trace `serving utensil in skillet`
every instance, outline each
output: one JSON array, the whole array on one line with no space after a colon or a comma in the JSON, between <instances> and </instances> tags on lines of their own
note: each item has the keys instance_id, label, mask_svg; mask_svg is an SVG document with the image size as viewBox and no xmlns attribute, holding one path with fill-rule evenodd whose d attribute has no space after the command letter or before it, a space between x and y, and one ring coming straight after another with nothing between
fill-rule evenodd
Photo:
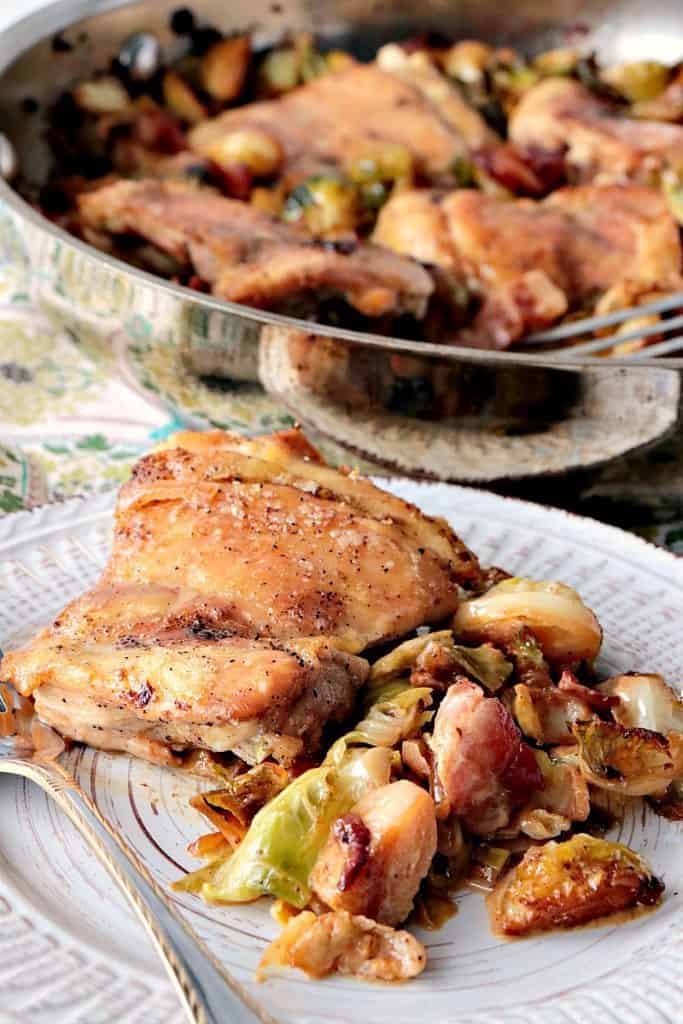
<instances>
[{"instance_id":1,"label":"serving utensil in skillet","mask_svg":"<svg viewBox=\"0 0 683 1024\"><path fill-rule=\"evenodd\" d=\"M141 864L124 839L115 832L69 772L58 762L38 761L29 757L16 756L13 740L0 738L0 774L20 776L40 786L68 817L105 868L145 927L181 1000L189 1021L193 1024L252 1024L257 1021L274 1023L270 1016L251 1007L251 1000L189 933L172 908L168 899Z\"/></svg>"}]
</instances>

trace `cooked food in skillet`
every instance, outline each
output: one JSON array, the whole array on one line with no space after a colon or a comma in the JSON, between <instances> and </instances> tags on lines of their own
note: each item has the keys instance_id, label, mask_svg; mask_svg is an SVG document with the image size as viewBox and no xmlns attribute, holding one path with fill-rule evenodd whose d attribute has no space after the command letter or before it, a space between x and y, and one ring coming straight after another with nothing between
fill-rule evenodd
<instances>
[{"instance_id":1,"label":"cooked food in skillet","mask_svg":"<svg viewBox=\"0 0 683 1024\"><path fill-rule=\"evenodd\" d=\"M531 58L469 39L448 45L425 36L383 46L367 64L340 50L323 51L304 33L256 53L248 35L229 37L190 27L186 50L143 80L131 73L126 49L108 71L78 83L55 104L49 124L56 165L49 183L36 194L25 181L25 193L56 221L108 253L225 299L329 323L436 342L490 348L518 346L528 334L563 320L635 306L681 288L681 256L677 225L683 218L679 178L683 146L683 92L680 69L645 61L606 69L574 50L553 50ZM648 343L635 337L628 352Z\"/></svg>"},{"instance_id":2,"label":"cooked food in skillet","mask_svg":"<svg viewBox=\"0 0 683 1024\"><path fill-rule=\"evenodd\" d=\"M282 223L245 203L215 194L202 194L184 183L143 180L117 182L81 196L79 206L84 225L116 235L134 232L174 258L180 266L189 266L220 297L265 309L301 308L323 297L342 297L354 308L369 318L408 313L422 319L433 287L429 274L418 264L373 244L326 243L313 240L300 225Z\"/></svg>"},{"instance_id":3,"label":"cooked food in skillet","mask_svg":"<svg viewBox=\"0 0 683 1024\"><path fill-rule=\"evenodd\" d=\"M647 117L626 116L623 106L597 96L578 81L560 78L547 80L531 88L524 96L510 118L510 138L518 145L556 153L563 152L568 171L575 181L620 182L631 180L649 184L656 183L668 171L677 174L683 162L683 125L658 122Z\"/></svg>"},{"instance_id":4,"label":"cooked food in skillet","mask_svg":"<svg viewBox=\"0 0 683 1024\"><path fill-rule=\"evenodd\" d=\"M504 348L530 332L549 325L565 314L593 304L597 313L682 287L680 234L662 194L652 189L634 185L602 186L564 187L541 201L504 199L471 189L442 193L413 189L392 197L381 210L372 239L379 244L438 266L454 288L457 283L476 291L481 303L470 324L452 332L451 340L483 348Z\"/></svg>"},{"instance_id":5,"label":"cooked food in skillet","mask_svg":"<svg viewBox=\"0 0 683 1024\"><path fill-rule=\"evenodd\" d=\"M100 581L24 648L6 653L0 666L0 730L47 757L74 740L125 751L207 777L191 805L210 822L211 831L193 841L188 852L206 862L175 885L214 903L242 903L268 896L283 930L263 955L258 976L291 966L317 977L335 971L368 979L396 980L417 976L426 965L426 950L409 926L436 927L455 912L453 893L464 885L486 892L494 934L519 937L645 911L660 904L664 887L644 858L603 835L612 822L643 799L665 818L683 817L683 701L658 674L623 674L601 681L594 666L603 642L600 623L574 590L560 583L511 578L501 569L484 569L443 520L431 518L353 472L330 469L298 430L250 440L219 432L176 434L140 462L119 496L112 554ZM19 712L12 711L7 683L18 693Z\"/></svg>"}]
</instances>

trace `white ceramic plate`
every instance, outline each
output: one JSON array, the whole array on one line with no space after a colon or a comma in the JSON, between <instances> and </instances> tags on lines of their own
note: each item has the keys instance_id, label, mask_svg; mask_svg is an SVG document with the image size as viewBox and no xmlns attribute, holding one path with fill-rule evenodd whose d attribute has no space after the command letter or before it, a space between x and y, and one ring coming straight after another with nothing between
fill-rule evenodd
<instances>
[{"instance_id":1,"label":"white ceramic plate","mask_svg":"<svg viewBox=\"0 0 683 1024\"><path fill-rule=\"evenodd\" d=\"M620 928L600 927L505 944L490 937L480 896L465 893L459 900L459 912L444 930L424 935L429 949L429 967L417 981L401 986L365 985L337 978L314 984L297 975L256 985L252 975L266 942L277 933L265 903L232 908L209 908L187 894L175 898L179 910L225 966L253 992L273 1017L287 1024L325 1024L350 1021L445 1024L669 1024L680 1021L683 1003L683 838L680 827L644 811L624 821L619 837L649 858L668 886L663 908ZM175 1024L182 1019L150 945L68 823L30 785L1 778L0 787L0 1023L25 1021L136 1024ZM576 586L597 613L606 631L601 670L658 670L674 683L683 681L683 562L634 537L585 519L468 489L396 480L390 488L430 513L446 516L485 562L537 578L557 578ZM16 515L0 522L0 646L22 641L95 580L106 558L114 498L107 496ZM199 785L175 773L126 758L76 748L69 756L80 780L164 887L193 863L184 848L206 826L186 802Z\"/></svg>"}]
</instances>

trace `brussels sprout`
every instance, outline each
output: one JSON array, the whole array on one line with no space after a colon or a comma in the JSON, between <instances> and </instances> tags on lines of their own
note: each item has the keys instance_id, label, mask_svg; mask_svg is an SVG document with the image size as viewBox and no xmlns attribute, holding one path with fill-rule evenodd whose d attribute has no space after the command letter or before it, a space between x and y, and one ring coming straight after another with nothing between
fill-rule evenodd
<instances>
[{"instance_id":1,"label":"brussels sprout","mask_svg":"<svg viewBox=\"0 0 683 1024\"><path fill-rule=\"evenodd\" d=\"M530 815L537 811L542 811L564 821L563 830L569 827L573 821L586 821L591 809L588 785L577 766L564 763L547 755L544 751L535 749L534 753L542 775L543 786L535 791L529 804L520 813L519 823L521 831L533 838L552 838L549 834L543 836L534 833L528 828ZM539 824L542 820L537 815L535 824Z\"/></svg>"},{"instance_id":2,"label":"brussels sprout","mask_svg":"<svg viewBox=\"0 0 683 1024\"><path fill-rule=\"evenodd\" d=\"M532 632L525 625L511 630L510 635L503 645L504 650L513 663L517 680L521 683L533 688L545 688L553 685L548 664L538 643Z\"/></svg>"},{"instance_id":3,"label":"brussels sprout","mask_svg":"<svg viewBox=\"0 0 683 1024\"><path fill-rule=\"evenodd\" d=\"M543 846L529 849L519 864L504 876L488 901L493 933L508 936L520 936L555 928L567 928L586 923L638 905L651 907L659 903L664 887L645 860L623 845L583 834L578 834L563 842L549 842Z\"/></svg>"},{"instance_id":4,"label":"brussels sprout","mask_svg":"<svg viewBox=\"0 0 683 1024\"><path fill-rule=\"evenodd\" d=\"M365 717L351 732L346 734L331 747L326 760L336 764L350 747L361 745L390 748L419 731L432 717L432 713L426 710L431 704L431 690L423 687L406 687L404 683L370 689L368 696L373 701Z\"/></svg>"},{"instance_id":5,"label":"brussels sprout","mask_svg":"<svg viewBox=\"0 0 683 1024\"><path fill-rule=\"evenodd\" d=\"M259 72L259 81L262 88L268 95L278 95L293 89L299 82L299 57L292 48L273 49L264 59Z\"/></svg>"},{"instance_id":6,"label":"brussels sprout","mask_svg":"<svg viewBox=\"0 0 683 1024\"><path fill-rule=\"evenodd\" d=\"M495 92L501 99L506 110L510 110L522 96L526 92L539 81L540 73L532 67L520 61L518 61L510 65L502 65L494 69L491 73L492 84Z\"/></svg>"},{"instance_id":7,"label":"brussels sprout","mask_svg":"<svg viewBox=\"0 0 683 1024\"><path fill-rule=\"evenodd\" d=\"M672 731L683 732L683 700L672 688L668 686L661 675L632 673L614 677L605 681L597 687L598 691L609 696L618 698L618 704L612 708L612 715L619 724L626 727L647 729L666 734Z\"/></svg>"},{"instance_id":8,"label":"brussels sprout","mask_svg":"<svg viewBox=\"0 0 683 1024\"><path fill-rule=\"evenodd\" d=\"M572 730L579 746L579 762L582 773L593 785L633 796L640 796L663 793L673 780L683 773L683 735L673 732L668 737L650 730L638 728L630 729L596 718L586 723L574 723Z\"/></svg>"},{"instance_id":9,"label":"brussels sprout","mask_svg":"<svg viewBox=\"0 0 683 1024\"><path fill-rule=\"evenodd\" d=\"M309 875L336 819L350 810L367 791L388 784L393 757L390 747L426 722L429 716L423 709L432 697L428 691L403 686L401 692L391 697L379 691L378 700L354 731L335 742L321 766L305 772L259 810L235 852L227 859L219 857L205 868L174 883L174 888L197 893L210 902L246 902L268 893L301 909L310 899ZM232 813L235 800L230 796L228 803Z\"/></svg>"},{"instance_id":10,"label":"brussels sprout","mask_svg":"<svg viewBox=\"0 0 683 1024\"><path fill-rule=\"evenodd\" d=\"M414 670L413 683L424 680L424 686L441 686L454 680L458 674L463 674L482 684L491 693L501 688L512 672L512 665L497 648L487 644L474 648L455 645L451 630L445 630L419 636L403 643L372 665L369 683L376 684Z\"/></svg>"},{"instance_id":11,"label":"brussels sprout","mask_svg":"<svg viewBox=\"0 0 683 1024\"><path fill-rule=\"evenodd\" d=\"M313 235L320 236L353 230L358 220L358 210L356 190L351 183L340 177L318 175L310 178L292 191L285 202L282 216L287 222L302 222Z\"/></svg>"},{"instance_id":12,"label":"brussels sprout","mask_svg":"<svg viewBox=\"0 0 683 1024\"><path fill-rule=\"evenodd\" d=\"M494 50L488 45L476 40L462 40L448 49L442 59L442 65L447 75L465 83L477 83L483 80L487 69L494 59Z\"/></svg>"},{"instance_id":13,"label":"brussels sprout","mask_svg":"<svg viewBox=\"0 0 683 1024\"><path fill-rule=\"evenodd\" d=\"M613 66L602 71L602 77L607 83L627 100L632 103L650 100L659 95L666 87L671 76L671 69L665 65L653 60L642 60Z\"/></svg>"},{"instance_id":14,"label":"brussels sprout","mask_svg":"<svg viewBox=\"0 0 683 1024\"><path fill-rule=\"evenodd\" d=\"M369 680L369 685L373 686L410 672L414 666L417 658L424 650L429 643L440 642L447 644L452 644L452 630L443 630L430 633L424 633L401 644L394 648L371 665Z\"/></svg>"},{"instance_id":15,"label":"brussels sprout","mask_svg":"<svg viewBox=\"0 0 683 1024\"><path fill-rule=\"evenodd\" d=\"M279 765L269 762L263 762L230 780L219 790L202 794L199 800L214 812L231 814L242 826L248 826L256 813L286 787L290 781L287 771ZM196 804L199 810L203 809L200 804Z\"/></svg>"},{"instance_id":16,"label":"brussels sprout","mask_svg":"<svg viewBox=\"0 0 683 1024\"><path fill-rule=\"evenodd\" d=\"M477 171L472 162L462 157L456 157L451 164L449 170L457 188L467 188L474 187L476 183Z\"/></svg>"},{"instance_id":17,"label":"brussels sprout","mask_svg":"<svg viewBox=\"0 0 683 1024\"><path fill-rule=\"evenodd\" d=\"M527 627L536 639L545 657L554 664L569 665L583 660L592 661L598 654L602 639L601 629L595 616L571 587L555 582L537 581L521 578L512 578L497 584L484 594L461 603L453 620L454 634L468 642L491 641L505 643L510 634L509 625L514 622Z\"/></svg>"},{"instance_id":18,"label":"brussels sprout","mask_svg":"<svg viewBox=\"0 0 683 1024\"><path fill-rule=\"evenodd\" d=\"M561 744L571 742L573 738L572 727L573 722L589 720L593 714L590 706L579 698L554 687L530 687L524 684L517 684L513 690L512 712L524 735L530 737L540 744Z\"/></svg>"},{"instance_id":19,"label":"brussels sprout","mask_svg":"<svg viewBox=\"0 0 683 1024\"><path fill-rule=\"evenodd\" d=\"M229 859L219 859L212 864L213 871L207 876L207 869L201 869L200 888L196 889L197 879L191 875L174 884L176 888L197 892L209 902L246 902L268 893L302 909L310 899L309 876L334 820L349 810L370 787L389 782L390 754L385 750L384 771L378 775L374 750L352 752L338 768L328 763L304 773L257 813L247 834Z\"/></svg>"},{"instance_id":20,"label":"brussels sprout","mask_svg":"<svg viewBox=\"0 0 683 1024\"><path fill-rule=\"evenodd\" d=\"M351 180L358 184L363 185L378 182L409 182L413 175L413 157L408 147L402 144L389 141L382 141L357 153L349 165L347 171Z\"/></svg>"}]
</instances>

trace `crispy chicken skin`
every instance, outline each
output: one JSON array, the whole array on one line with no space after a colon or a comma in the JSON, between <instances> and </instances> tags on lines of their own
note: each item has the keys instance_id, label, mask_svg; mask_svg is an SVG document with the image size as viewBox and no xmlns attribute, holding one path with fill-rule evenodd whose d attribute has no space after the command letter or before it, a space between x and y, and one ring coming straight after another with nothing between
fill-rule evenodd
<instances>
[{"instance_id":1,"label":"crispy chicken skin","mask_svg":"<svg viewBox=\"0 0 683 1024\"><path fill-rule=\"evenodd\" d=\"M117 588L101 587L70 607L55 625L42 632L26 649L5 655L3 673L23 695L34 694L37 715L70 738L110 749L128 751L164 761L164 751L200 747L215 751L232 750L251 763L271 754L284 762L317 745L324 722L346 717L352 710L357 689L367 676L367 662L339 649L331 639L313 637L285 643L225 635L225 631L194 630L191 625L167 629L157 620L155 633L149 619L140 634L128 633L115 615L126 605L131 620L139 597L145 600L147 587L141 586L122 594Z\"/></svg>"},{"instance_id":2,"label":"crispy chicken skin","mask_svg":"<svg viewBox=\"0 0 683 1024\"><path fill-rule=\"evenodd\" d=\"M368 675L367 661L356 656L365 647L445 616L457 605L457 586L478 580L478 563L446 526L359 478L329 468L299 431L246 440L224 433L180 434L140 462L120 495L112 556L98 585L69 606L25 648L5 654L0 671L22 694L34 696L39 715L65 735L110 749L123 749L162 760L172 760L172 751L198 746L217 751L234 751L252 763L272 754L284 762L318 745L323 724L350 714L356 691Z\"/></svg>"},{"instance_id":3,"label":"crispy chicken skin","mask_svg":"<svg viewBox=\"0 0 683 1024\"><path fill-rule=\"evenodd\" d=\"M466 279L483 303L470 326L458 331L454 340L479 347L504 348L528 332L546 326L569 310L585 309L612 289L634 282L643 289L680 287L681 251L678 228L661 193L639 185L585 186L559 190L543 201L501 199L475 190L458 190L450 193L406 192L391 198L381 211L373 237L376 242L401 253L434 262L456 279Z\"/></svg>"},{"instance_id":4,"label":"crispy chicken skin","mask_svg":"<svg viewBox=\"0 0 683 1024\"><path fill-rule=\"evenodd\" d=\"M255 633L281 639L318 634L337 637L356 653L383 640L394 638L425 622L442 620L457 604L457 584L477 579L477 561L449 530L363 480L314 464L290 459L286 468L227 448L201 455L181 449L168 449L143 458L121 492L113 552L104 578L110 583L154 583L173 587L179 584L207 600L219 595L211 625L220 627L225 619L238 619Z\"/></svg>"},{"instance_id":5,"label":"crispy chicken skin","mask_svg":"<svg viewBox=\"0 0 683 1024\"><path fill-rule=\"evenodd\" d=\"M509 138L520 147L564 153L570 176L576 181L617 182L629 179L649 184L663 168L670 167L677 171L683 164L683 126L627 117L609 103L597 97L579 82L567 78L558 77L546 79L526 92L510 117Z\"/></svg>"},{"instance_id":6,"label":"crispy chicken skin","mask_svg":"<svg viewBox=\"0 0 683 1024\"><path fill-rule=\"evenodd\" d=\"M414 898L436 852L437 834L434 801L424 789L405 779L370 791L352 808L351 812L336 822L312 872L311 883L316 895L331 908L369 917L384 924L395 925L404 921L412 910Z\"/></svg>"},{"instance_id":7,"label":"crispy chicken skin","mask_svg":"<svg viewBox=\"0 0 683 1024\"><path fill-rule=\"evenodd\" d=\"M148 240L183 263L190 263L202 279L210 284L214 294L228 300L266 309L281 308L284 302L319 292L324 295L342 294L350 304L369 317L406 313L422 316L433 287L429 274L419 265L376 246L363 244L344 252L313 240L303 228L283 223L247 204L178 182L145 180L115 182L79 196L79 209L85 225L114 234L132 233Z\"/></svg>"},{"instance_id":8,"label":"crispy chicken skin","mask_svg":"<svg viewBox=\"0 0 683 1024\"><path fill-rule=\"evenodd\" d=\"M189 134L190 146L201 155L208 153L215 142L230 132L247 128L260 128L280 142L289 168L304 163L309 166L341 165L368 146L384 140L408 146L413 155L420 173L433 182L448 175L453 161L466 155L467 151L463 138L413 84L372 64L355 66L319 77L279 98L225 111L217 117L196 126Z\"/></svg>"}]
</instances>

